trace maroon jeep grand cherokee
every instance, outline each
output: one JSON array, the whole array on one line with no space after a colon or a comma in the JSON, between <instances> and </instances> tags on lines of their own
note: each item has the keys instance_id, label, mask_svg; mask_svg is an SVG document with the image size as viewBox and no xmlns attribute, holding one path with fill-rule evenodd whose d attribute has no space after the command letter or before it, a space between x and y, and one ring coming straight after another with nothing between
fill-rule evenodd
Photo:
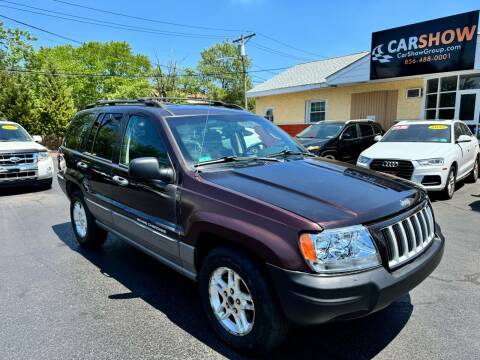
<instances>
[{"instance_id":1,"label":"maroon jeep grand cherokee","mask_svg":"<svg viewBox=\"0 0 480 360\"><path fill-rule=\"evenodd\" d=\"M74 234L80 245L89 248L99 248L111 232L192 279L198 281L201 300L211 325L222 339L238 349L260 352L268 351L283 341L291 323L306 325L363 316L383 308L424 280L437 266L443 254L444 242L425 191L407 181L331 160L315 157L269 121L220 102L176 104L164 99L145 99L119 102L100 102L78 113L71 122L59 154L59 182L71 202L71 218Z\"/></svg>"}]
</instances>

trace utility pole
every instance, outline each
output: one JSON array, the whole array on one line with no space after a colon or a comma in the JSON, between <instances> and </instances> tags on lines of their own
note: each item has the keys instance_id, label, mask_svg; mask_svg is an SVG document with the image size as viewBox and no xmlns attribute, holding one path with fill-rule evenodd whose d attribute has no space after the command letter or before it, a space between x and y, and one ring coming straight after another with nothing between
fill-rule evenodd
<instances>
[{"instance_id":1,"label":"utility pole","mask_svg":"<svg viewBox=\"0 0 480 360\"><path fill-rule=\"evenodd\" d=\"M247 89L247 75L246 66L245 62L246 58L245 44L252 38L257 34L253 33L245 36L241 34L240 38L233 40L233 43L237 43L239 51L239 55L242 65L243 78L244 88L244 106L248 111Z\"/></svg>"}]
</instances>

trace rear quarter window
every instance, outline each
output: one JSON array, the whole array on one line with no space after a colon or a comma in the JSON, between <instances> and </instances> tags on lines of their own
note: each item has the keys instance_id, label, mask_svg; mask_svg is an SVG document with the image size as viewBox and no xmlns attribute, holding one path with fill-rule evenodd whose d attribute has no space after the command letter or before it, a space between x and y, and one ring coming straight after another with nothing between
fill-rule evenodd
<instances>
[{"instance_id":1,"label":"rear quarter window","mask_svg":"<svg viewBox=\"0 0 480 360\"><path fill-rule=\"evenodd\" d=\"M65 137L64 146L73 150L80 150L84 140L88 135L90 129L95 119L95 114L91 113L77 115L73 118L66 132Z\"/></svg>"}]
</instances>

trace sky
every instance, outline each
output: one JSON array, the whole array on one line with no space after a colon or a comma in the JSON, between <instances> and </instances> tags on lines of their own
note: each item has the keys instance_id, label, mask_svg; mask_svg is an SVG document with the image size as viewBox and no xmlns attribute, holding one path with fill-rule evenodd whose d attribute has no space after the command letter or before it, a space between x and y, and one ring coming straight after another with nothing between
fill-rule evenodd
<instances>
[{"instance_id":1,"label":"sky","mask_svg":"<svg viewBox=\"0 0 480 360\"><path fill-rule=\"evenodd\" d=\"M61 35L75 41L127 41L135 52L145 54L164 65L175 60L180 67L195 66L202 50L223 39L233 40L241 34L258 33L246 46L247 53L253 60L253 70L272 69L287 67L304 62L369 50L372 32L468 11L480 9L480 0L431 0L372 1L336 0L332 1L312 0L217 0L201 1L159 0L155 1L143 0L0 0L0 15ZM26 29L39 38L35 46L51 46L76 43L0 17L7 26ZM129 18L68 5L62 1L148 19L144 20ZM280 70L255 72L254 82L259 83L271 77ZM120 29L111 23L130 26L130 30ZM44 16L46 9L50 15L60 16L64 19ZM98 21L118 28L95 25ZM68 20L73 14L79 22Z\"/></svg>"}]
</instances>

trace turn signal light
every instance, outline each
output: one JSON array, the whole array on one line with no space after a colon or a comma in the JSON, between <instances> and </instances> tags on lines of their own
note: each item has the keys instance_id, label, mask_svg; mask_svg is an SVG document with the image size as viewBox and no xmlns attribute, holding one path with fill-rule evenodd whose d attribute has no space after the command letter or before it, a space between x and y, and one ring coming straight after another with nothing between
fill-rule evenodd
<instances>
[{"instance_id":1,"label":"turn signal light","mask_svg":"<svg viewBox=\"0 0 480 360\"><path fill-rule=\"evenodd\" d=\"M316 251L311 238L310 234L306 233L302 233L299 238L300 248L305 259L311 261L316 261L317 259Z\"/></svg>"}]
</instances>

